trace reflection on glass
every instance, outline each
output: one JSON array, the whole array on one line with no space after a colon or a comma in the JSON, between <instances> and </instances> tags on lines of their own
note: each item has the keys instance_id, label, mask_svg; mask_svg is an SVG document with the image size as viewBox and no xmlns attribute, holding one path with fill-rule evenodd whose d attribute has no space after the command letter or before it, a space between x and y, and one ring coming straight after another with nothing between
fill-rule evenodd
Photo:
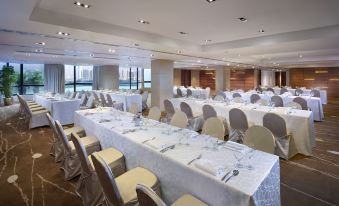
<instances>
[{"instance_id":1,"label":"reflection on glass","mask_svg":"<svg viewBox=\"0 0 339 206\"><path fill-rule=\"evenodd\" d=\"M76 66L76 91L90 91L92 90L93 78L93 66Z\"/></svg>"},{"instance_id":2,"label":"reflection on glass","mask_svg":"<svg viewBox=\"0 0 339 206\"><path fill-rule=\"evenodd\" d=\"M25 94L32 94L42 92L44 91L44 65L42 64L24 64L23 67L23 85L22 89L23 89L22 93Z\"/></svg>"}]
</instances>

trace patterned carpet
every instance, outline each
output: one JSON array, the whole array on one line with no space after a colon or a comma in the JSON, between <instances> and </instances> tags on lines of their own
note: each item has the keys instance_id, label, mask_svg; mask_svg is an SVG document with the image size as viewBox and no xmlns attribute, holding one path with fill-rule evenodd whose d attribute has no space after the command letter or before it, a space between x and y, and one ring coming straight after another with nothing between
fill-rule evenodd
<instances>
[{"instance_id":1,"label":"patterned carpet","mask_svg":"<svg viewBox=\"0 0 339 206\"><path fill-rule=\"evenodd\" d=\"M75 187L77 179L68 182L64 181L63 173L59 168L59 164L55 163L53 159L49 154L52 135L51 130L47 127L29 130L27 128L17 114L18 108L17 104L9 107L0 107L0 205L25 205L29 206L38 205L81 205L81 201L75 193ZM281 160L281 193L282 205L294 205L298 206L307 205L339 205L339 132L339 105L329 105L325 105L325 121L315 123L316 129L317 145L314 149L314 157L307 157L299 155L288 161Z\"/></svg>"}]
</instances>

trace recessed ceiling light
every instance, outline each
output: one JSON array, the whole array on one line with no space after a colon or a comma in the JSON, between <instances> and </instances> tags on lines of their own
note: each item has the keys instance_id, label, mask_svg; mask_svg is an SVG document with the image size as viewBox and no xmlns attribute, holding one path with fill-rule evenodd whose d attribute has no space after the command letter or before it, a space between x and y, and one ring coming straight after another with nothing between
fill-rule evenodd
<instances>
[{"instance_id":1,"label":"recessed ceiling light","mask_svg":"<svg viewBox=\"0 0 339 206\"><path fill-rule=\"evenodd\" d=\"M57 34L60 35L67 36L71 35L68 33L59 31Z\"/></svg>"},{"instance_id":2,"label":"recessed ceiling light","mask_svg":"<svg viewBox=\"0 0 339 206\"><path fill-rule=\"evenodd\" d=\"M300 54L299 53L299 58L303 58L304 57Z\"/></svg>"},{"instance_id":3,"label":"recessed ceiling light","mask_svg":"<svg viewBox=\"0 0 339 206\"><path fill-rule=\"evenodd\" d=\"M82 3L78 1L76 1L73 3L77 6L85 8L90 8L91 6L92 5Z\"/></svg>"},{"instance_id":4,"label":"recessed ceiling light","mask_svg":"<svg viewBox=\"0 0 339 206\"><path fill-rule=\"evenodd\" d=\"M150 22L142 19L138 21L139 23L146 24L150 24Z\"/></svg>"},{"instance_id":5,"label":"recessed ceiling light","mask_svg":"<svg viewBox=\"0 0 339 206\"><path fill-rule=\"evenodd\" d=\"M205 0L209 3L211 3L217 1L215 0Z\"/></svg>"},{"instance_id":6,"label":"recessed ceiling light","mask_svg":"<svg viewBox=\"0 0 339 206\"><path fill-rule=\"evenodd\" d=\"M109 49L109 51L108 49L109 53L115 53L117 51L114 49Z\"/></svg>"},{"instance_id":7,"label":"recessed ceiling light","mask_svg":"<svg viewBox=\"0 0 339 206\"><path fill-rule=\"evenodd\" d=\"M238 19L242 22L247 22L248 21L246 17L239 17Z\"/></svg>"},{"instance_id":8,"label":"recessed ceiling light","mask_svg":"<svg viewBox=\"0 0 339 206\"><path fill-rule=\"evenodd\" d=\"M237 64L237 68L238 67L241 65Z\"/></svg>"},{"instance_id":9,"label":"recessed ceiling light","mask_svg":"<svg viewBox=\"0 0 339 206\"><path fill-rule=\"evenodd\" d=\"M155 56L153 55L155 54L150 54L151 57Z\"/></svg>"},{"instance_id":10,"label":"recessed ceiling light","mask_svg":"<svg viewBox=\"0 0 339 206\"><path fill-rule=\"evenodd\" d=\"M262 29L261 29L257 31L260 33L264 33L266 31Z\"/></svg>"},{"instance_id":11,"label":"recessed ceiling light","mask_svg":"<svg viewBox=\"0 0 339 206\"><path fill-rule=\"evenodd\" d=\"M35 52L39 53L44 51L40 49L35 49Z\"/></svg>"},{"instance_id":12,"label":"recessed ceiling light","mask_svg":"<svg viewBox=\"0 0 339 206\"><path fill-rule=\"evenodd\" d=\"M90 54L90 57L94 57L94 54Z\"/></svg>"},{"instance_id":13,"label":"recessed ceiling light","mask_svg":"<svg viewBox=\"0 0 339 206\"><path fill-rule=\"evenodd\" d=\"M253 69L256 67L252 66L252 70Z\"/></svg>"},{"instance_id":14,"label":"recessed ceiling light","mask_svg":"<svg viewBox=\"0 0 339 206\"><path fill-rule=\"evenodd\" d=\"M211 42L213 40L208 40L210 39L206 40L205 39L205 43Z\"/></svg>"},{"instance_id":15,"label":"recessed ceiling light","mask_svg":"<svg viewBox=\"0 0 339 206\"><path fill-rule=\"evenodd\" d=\"M176 52L180 54L183 52L179 50Z\"/></svg>"},{"instance_id":16,"label":"recessed ceiling light","mask_svg":"<svg viewBox=\"0 0 339 206\"><path fill-rule=\"evenodd\" d=\"M141 46L139 44L135 43L134 46L139 47L137 46Z\"/></svg>"},{"instance_id":17,"label":"recessed ceiling light","mask_svg":"<svg viewBox=\"0 0 339 206\"><path fill-rule=\"evenodd\" d=\"M227 63L227 66L230 66L230 63Z\"/></svg>"},{"instance_id":18,"label":"recessed ceiling light","mask_svg":"<svg viewBox=\"0 0 339 206\"><path fill-rule=\"evenodd\" d=\"M197 60L198 63L201 63L201 60Z\"/></svg>"},{"instance_id":19,"label":"recessed ceiling light","mask_svg":"<svg viewBox=\"0 0 339 206\"><path fill-rule=\"evenodd\" d=\"M37 42L34 44L38 45L42 45L43 46L47 43L43 42Z\"/></svg>"},{"instance_id":20,"label":"recessed ceiling light","mask_svg":"<svg viewBox=\"0 0 339 206\"><path fill-rule=\"evenodd\" d=\"M188 33L181 31L179 32L178 33L182 35L186 35Z\"/></svg>"}]
</instances>

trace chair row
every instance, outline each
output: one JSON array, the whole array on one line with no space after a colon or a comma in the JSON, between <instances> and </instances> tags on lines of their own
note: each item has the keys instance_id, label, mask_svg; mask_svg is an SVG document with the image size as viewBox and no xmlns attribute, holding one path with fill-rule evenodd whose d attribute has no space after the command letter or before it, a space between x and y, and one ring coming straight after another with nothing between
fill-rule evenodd
<instances>
[{"instance_id":1,"label":"chair row","mask_svg":"<svg viewBox=\"0 0 339 206\"><path fill-rule=\"evenodd\" d=\"M50 112L47 109L33 101L26 101L21 95L17 95L20 105L20 114L24 116L25 122L28 123L28 126L30 129L33 128L47 125L47 123L46 114Z\"/></svg>"}]
</instances>

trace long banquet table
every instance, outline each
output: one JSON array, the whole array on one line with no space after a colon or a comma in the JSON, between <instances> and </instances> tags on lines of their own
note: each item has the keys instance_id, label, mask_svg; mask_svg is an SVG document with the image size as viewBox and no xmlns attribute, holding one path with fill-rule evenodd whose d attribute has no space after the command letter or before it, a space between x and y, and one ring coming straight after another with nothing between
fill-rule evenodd
<instances>
[{"instance_id":1,"label":"long banquet table","mask_svg":"<svg viewBox=\"0 0 339 206\"><path fill-rule=\"evenodd\" d=\"M180 109L180 104L183 100L190 105L194 113L202 113L202 109L203 105L208 104L214 107L218 115L225 118L227 122L229 129L229 111L233 108L240 108L246 115L250 125L263 125L263 117L266 113L270 112L274 112L278 114L285 119L288 132L292 134L294 141L294 143L290 145L289 157L291 157L298 153L310 156L312 155L312 149L315 145L315 132L312 111L296 110L288 108L273 108L266 106L259 106L254 104L250 104L246 105L239 103L233 103L231 104L223 103L211 100L202 100L182 98L175 98L170 100L173 104L175 109Z\"/></svg>"},{"instance_id":2,"label":"long banquet table","mask_svg":"<svg viewBox=\"0 0 339 206\"><path fill-rule=\"evenodd\" d=\"M206 89L198 88L192 88L178 87L174 86L173 89L173 94L176 95L177 95L177 89L179 88L182 92L185 97L187 94L187 89L190 89L192 92L193 96L199 97L203 99L205 99L209 98L210 94L210 90Z\"/></svg>"},{"instance_id":3,"label":"long banquet table","mask_svg":"<svg viewBox=\"0 0 339 206\"><path fill-rule=\"evenodd\" d=\"M142 96L139 94L130 93L117 91L98 90L97 90L98 91L94 91L99 95L99 93L103 93L105 96L106 99L106 94L110 94L110 97L111 95L113 101L123 102L124 111L129 111L129 110L133 103L136 103L138 107L138 111L141 112L142 112Z\"/></svg>"},{"instance_id":4,"label":"long banquet table","mask_svg":"<svg viewBox=\"0 0 339 206\"><path fill-rule=\"evenodd\" d=\"M33 98L35 102L41 105L50 111L51 115L55 120L59 120L62 125L73 124L74 122L74 111L79 110L81 101L80 99L68 99L61 96L59 97L53 97L49 95L45 94L34 94Z\"/></svg>"},{"instance_id":5,"label":"long banquet table","mask_svg":"<svg viewBox=\"0 0 339 206\"><path fill-rule=\"evenodd\" d=\"M308 106L313 113L313 119L316 121L321 121L324 119L324 115L322 102L320 98L316 97L306 96L299 96L306 100ZM281 95L277 95L282 97L284 105L286 105L288 103L293 101L293 99L297 97L290 94L284 93L286 94ZM250 102L250 96L254 93L250 92L236 92L239 93L242 97L242 98L248 102ZM269 95L265 93L261 94L257 94L262 98L260 99L264 99L270 102L272 95ZM227 92L229 91L223 93L227 94L226 95L228 99L233 99L232 95L233 95L234 92Z\"/></svg>"},{"instance_id":6,"label":"long banquet table","mask_svg":"<svg viewBox=\"0 0 339 206\"><path fill-rule=\"evenodd\" d=\"M327 91L325 90L319 90L320 94L321 103L323 104L327 104ZM309 96L311 95L311 91L313 90L309 89L302 89L303 91L303 95ZM288 88L290 89L286 89L293 95L295 95L295 90L297 89ZM273 88L276 94L280 94L280 90L282 89L278 88Z\"/></svg>"},{"instance_id":7,"label":"long banquet table","mask_svg":"<svg viewBox=\"0 0 339 206\"><path fill-rule=\"evenodd\" d=\"M113 147L121 151L125 157L127 169L129 169L139 166L146 168L153 172L159 179L163 198L166 203L172 203L183 194L192 194L209 205L214 206L237 205L280 205L280 172L279 159L277 156L255 150L252 150L245 146L235 143L227 143L218 146L218 150L206 149L202 147L218 139L200 135L196 132L185 129L181 129L162 123L153 120L143 119L143 127L134 126L132 114L116 110L112 108L104 108L102 109L96 109L77 111L75 114L75 124L85 128L87 134L96 136L100 141L102 148ZM254 169L250 170L246 168L239 169L239 175L232 178L226 183L221 180L221 176L224 172L233 170L236 162L235 155L239 154L239 150L234 149L234 144L240 147L242 152L251 150L254 155L250 158L245 158L241 160L243 164L248 164L252 165ZM219 172L216 176L206 172L198 168L195 163L189 164L187 163L195 158L201 153L203 159L212 163L217 166ZM175 148L162 153L160 150L165 147L163 146L176 144ZM154 149L149 142L165 144L158 148ZM182 145L177 143L181 141ZM188 141L189 145L185 145Z\"/></svg>"}]
</instances>

